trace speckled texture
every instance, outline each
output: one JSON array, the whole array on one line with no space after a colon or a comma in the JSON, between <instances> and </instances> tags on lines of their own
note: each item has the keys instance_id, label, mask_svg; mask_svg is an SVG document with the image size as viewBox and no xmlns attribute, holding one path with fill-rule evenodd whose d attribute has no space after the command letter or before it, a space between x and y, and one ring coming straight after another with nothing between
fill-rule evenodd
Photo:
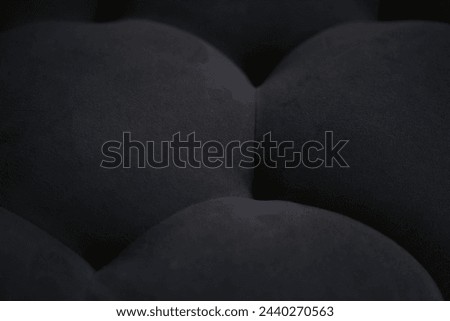
<instances>
[{"instance_id":1,"label":"speckled texture","mask_svg":"<svg viewBox=\"0 0 450 321\"><path fill-rule=\"evenodd\" d=\"M400 300L440 299L440 292L423 268L406 252L384 236L365 226L341 215L293 203L272 201L265 202L239 198L225 198L202 203L183 210L150 230L108 266L99 272L99 279L118 299L195 300Z\"/></svg>"},{"instance_id":2,"label":"speckled texture","mask_svg":"<svg viewBox=\"0 0 450 321\"><path fill-rule=\"evenodd\" d=\"M377 0L223 0L203 1L158 0L8 1L0 2L0 207L0 299L44 300L111 299L271 299L312 300L316 299L433 300L450 297L450 203L449 106L450 98L450 26L428 22L366 22L377 18ZM131 131L133 140L167 140L178 131L185 135L195 131L198 140L252 140L271 130L273 138L301 142L322 138L325 130L334 130L336 139L350 139L343 153L350 169L256 169L157 169L101 169L101 145L108 140L121 140L123 131ZM399 15L384 5L381 17ZM433 8L424 5L424 14Z\"/></svg>"},{"instance_id":3,"label":"speckled texture","mask_svg":"<svg viewBox=\"0 0 450 321\"><path fill-rule=\"evenodd\" d=\"M274 140L294 140L299 144L312 139L323 140L325 130L334 131L336 141L340 139L350 140L341 153L351 168L320 168L312 170L301 166L296 169L269 169L261 167L255 174L255 197L265 199L283 199L317 206L351 216L377 229L398 242L415 256L433 275L446 293L450 293L450 235L448 231L450 224L450 112L450 27L446 24L418 22L403 23L349 24L324 32L305 43L288 56L259 90L258 103L258 136L272 130Z\"/></svg>"},{"instance_id":4,"label":"speckled texture","mask_svg":"<svg viewBox=\"0 0 450 321\"><path fill-rule=\"evenodd\" d=\"M237 68L199 39L170 27L150 22L129 22L95 25L80 23L41 23L26 26L0 34L1 58L0 103L2 111L0 154L4 155L0 161L1 200L4 206L40 226L85 257L97 267L106 263L139 234L176 211L199 201L222 196L250 196L252 171L235 169L179 169L173 166L163 169L104 169L99 166L102 160L101 145L108 140L122 140L122 131L131 131L133 140L152 141L170 140L173 134L181 131L182 137L195 131L197 139L204 141L214 139L225 144L229 141L253 139L254 121L253 89Z\"/></svg>"}]
</instances>

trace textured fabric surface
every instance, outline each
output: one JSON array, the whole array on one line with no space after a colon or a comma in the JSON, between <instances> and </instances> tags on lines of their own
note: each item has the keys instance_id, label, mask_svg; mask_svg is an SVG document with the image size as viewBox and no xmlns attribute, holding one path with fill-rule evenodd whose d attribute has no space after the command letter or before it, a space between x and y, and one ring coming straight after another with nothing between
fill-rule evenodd
<instances>
[{"instance_id":1,"label":"textured fabric surface","mask_svg":"<svg viewBox=\"0 0 450 321\"><path fill-rule=\"evenodd\" d=\"M396 300L440 299L440 293L423 268L402 249L385 237L359 223L338 214L287 202L265 202L235 198L229 198L210 201L187 208L150 230L117 259L100 272L100 278L104 285L111 288L115 296L121 299L133 298L137 300L151 297L158 300L250 300Z\"/></svg>"},{"instance_id":2,"label":"textured fabric surface","mask_svg":"<svg viewBox=\"0 0 450 321\"><path fill-rule=\"evenodd\" d=\"M341 215L288 202L263 202L240 198L224 198L201 203L187 208L152 228L107 266L96 272L80 257L41 230L4 209L0 209L0 254L3 260L0 266L0 295L1 299L26 300L96 299L133 300L181 300L186 299L209 300L251 299L330 300L352 299L357 300L436 300L441 298L441 294L427 272L406 252L393 242L375 231Z\"/></svg>"},{"instance_id":3,"label":"textured fabric surface","mask_svg":"<svg viewBox=\"0 0 450 321\"><path fill-rule=\"evenodd\" d=\"M249 76L253 83L257 85L261 83L276 64L289 50L305 39L326 28L342 22L358 20L376 20L378 0L284 0L280 1L256 0L220 0L216 1L204 0L196 1L174 0L131 0L125 17L150 18L177 26L200 35L231 57Z\"/></svg>"},{"instance_id":4,"label":"textured fabric surface","mask_svg":"<svg viewBox=\"0 0 450 321\"><path fill-rule=\"evenodd\" d=\"M299 144L310 139L323 140L324 130L334 131L336 138L351 140L343 153L350 167L342 169L320 167L313 170L302 167L295 169L272 169L260 168L255 175L255 193L257 198L290 200L317 206L349 215L376 228L395 240L416 256L434 275L446 292L450 291L450 235L447 230L450 225L450 150L450 104L450 29L447 25L434 23L348 24L323 33L299 47L277 69L259 91L258 131L261 135L270 130L277 140L296 140Z\"/></svg>"},{"instance_id":5,"label":"textured fabric surface","mask_svg":"<svg viewBox=\"0 0 450 321\"><path fill-rule=\"evenodd\" d=\"M449 108L450 104L450 25L430 22L353 22L377 19L377 0L196 1L87 1L5 1L0 3L0 299L286 299L295 300L334 299L433 300L450 297L450 202ZM101 168L102 144L110 140L122 141L124 131L131 132L131 140L170 140L177 131L185 135L195 131L198 140L234 141L258 140L270 130L273 139L293 141L323 140L324 131L333 131L336 139L349 139L343 154L350 168L289 169L260 166L255 170L232 168ZM136 153L130 159L138 163Z\"/></svg>"},{"instance_id":6,"label":"textured fabric surface","mask_svg":"<svg viewBox=\"0 0 450 321\"><path fill-rule=\"evenodd\" d=\"M40 229L14 214L0 207L0 298L4 300L77 300L85 298L91 284L94 273L93 268L75 253Z\"/></svg>"},{"instance_id":7,"label":"textured fabric surface","mask_svg":"<svg viewBox=\"0 0 450 321\"><path fill-rule=\"evenodd\" d=\"M4 141L0 146L1 160L1 199L4 206L34 222L88 258L94 266L101 266L117 254L123 247L146 229L178 210L199 201L222 196L250 196L252 172L237 169L199 169L170 167L158 170L134 168L105 169L100 167L102 144L109 140L122 141L122 131L130 131L134 140L170 140L173 134L180 132L184 135L195 132L198 140L215 139L225 144L231 140L247 140L254 137L254 93L244 76L220 54L196 38L172 28L149 22L123 22L114 24L42 23L21 27L0 35L0 43L2 48L0 102L3 117L0 129Z\"/></svg>"}]
</instances>

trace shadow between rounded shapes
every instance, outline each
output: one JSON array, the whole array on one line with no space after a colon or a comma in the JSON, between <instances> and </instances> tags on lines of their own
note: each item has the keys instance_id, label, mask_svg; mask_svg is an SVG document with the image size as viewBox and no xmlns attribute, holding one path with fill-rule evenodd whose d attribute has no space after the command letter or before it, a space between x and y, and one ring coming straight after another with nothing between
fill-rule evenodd
<instances>
[{"instance_id":1,"label":"shadow between rounded shapes","mask_svg":"<svg viewBox=\"0 0 450 321\"><path fill-rule=\"evenodd\" d=\"M177 132L183 142L191 132L201 142L215 140L224 146L233 141L247 141L254 138L254 89L239 69L222 54L201 40L183 31L162 24L143 21L124 21L104 24L44 22L26 25L0 34L2 57L0 70L0 104L2 111L0 122L0 136L5 137L0 146L0 193L2 206L42 228L79 254L97 269L104 266L131 242L151 227L183 208L210 199L228 196L247 197L251 195L252 172L238 167L240 159L236 158L233 168L183 168L170 162L171 156L161 148L162 142L172 141ZM121 146L114 166L101 167L109 158L104 156L103 147L106 141ZM167 165L155 171L144 159L167 160ZM124 132L130 132L130 142L123 142ZM155 142L154 150L145 147L147 141ZM128 155L123 150L132 150Z\"/></svg>"},{"instance_id":2,"label":"shadow between rounded shapes","mask_svg":"<svg viewBox=\"0 0 450 321\"><path fill-rule=\"evenodd\" d=\"M152 228L110 264L97 273L97 280L111 291L111 297L115 299L138 300L375 300L436 300L442 298L438 288L425 270L413 257L391 240L372 229L345 216L316 208L283 201L259 201L243 198L221 198L197 204L183 210Z\"/></svg>"},{"instance_id":3,"label":"shadow between rounded shapes","mask_svg":"<svg viewBox=\"0 0 450 321\"><path fill-rule=\"evenodd\" d=\"M22 218L0 207L0 300L81 300L86 297L86 293L93 283L94 271L88 263L67 247L41 229ZM100 286L95 292L101 292Z\"/></svg>"},{"instance_id":4,"label":"shadow between rounded shapes","mask_svg":"<svg viewBox=\"0 0 450 321\"><path fill-rule=\"evenodd\" d=\"M340 168L328 152L329 165L323 152L316 153L326 162L314 170L302 165L296 168L260 166L255 172L253 195L258 199L281 199L318 207L344 214L372 227L395 241L413 255L432 275L446 298L450 298L450 215L450 148L450 115L449 111L450 91L450 26L442 23L424 22L392 22L388 23L353 23L329 29L305 42L287 56L258 91L256 140L260 140L266 132L271 132L274 141L294 141L296 147L308 141L324 141L326 130L334 134L333 142L328 141L329 146L336 146L341 139L349 142L340 153L349 167Z\"/></svg>"}]
</instances>

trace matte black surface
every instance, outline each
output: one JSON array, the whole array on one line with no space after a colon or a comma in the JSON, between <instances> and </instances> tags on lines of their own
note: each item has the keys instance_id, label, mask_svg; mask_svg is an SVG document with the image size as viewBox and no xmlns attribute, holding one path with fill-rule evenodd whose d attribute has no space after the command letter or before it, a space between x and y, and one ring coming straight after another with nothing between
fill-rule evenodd
<instances>
[{"instance_id":1,"label":"matte black surface","mask_svg":"<svg viewBox=\"0 0 450 321\"><path fill-rule=\"evenodd\" d=\"M97 0L2 0L0 3L0 30L10 28L32 22L49 20L68 21L93 21L97 7Z\"/></svg>"},{"instance_id":2,"label":"matte black surface","mask_svg":"<svg viewBox=\"0 0 450 321\"><path fill-rule=\"evenodd\" d=\"M378 0L279 0L275 1L265 0L199 0L195 1L175 0L130 0L129 9L123 17L135 17L154 20L172 24L201 36L220 49L240 65L255 85L260 85L274 67L288 51L307 38L328 27L344 22L358 20L376 20L378 5Z\"/></svg>"},{"instance_id":3,"label":"matte black surface","mask_svg":"<svg viewBox=\"0 0 450 321\"><path fill-rule=\"evenodd\" d=\"M16 215L0 207L0 299L5 300L79 300L86 297L94 275L94 270L79 256L43 231Z\"/></svg>"},{"instance_id":4,"label":"matte black surface","mask_svg":"<svg viewBox=\"0 0 450 321\"><path fill-rule=\"evenodd\" d=\"M418 1L402 0L381 0L379 7L379 19L384 20L409 20L413 19L418 20L429 20L440 21L450 23L450 1L446 0L422 0Z\"/></svg>"},{"instance_id":5,"label":"matte black surface","mask_svg":"<svg viewBox=\"0 0 450 321\"><path fill-rule=\"evenodd\" d=\"M284 199L317 206L351 216L379 230L406 248L429 270L448 297L450 291L450 196L450 90L450 27L444 24L420 22L401 23L351 24L326 31L297 48L277 69L259 91L257 131L260 135L272 130L273 139L281 140L295 140L298 145L312 139L323 141L324 131L334 131L336 139L350 139L342 154L351 168L328 168L308 169L302 166L296 169L270 169L262 167L255 174L255 197L266 199Z\"/></svg>"},{"instance_id":6,"label":"matte black surface","mask_svg":"<svg viewBox=\"0 0 450 321\"><path fill-rule=\"evenodd\" d=\"M106 263L139 234L176 211L199 201L222 196L250 196L252 172L248 170L232 169L180 169L173 166L163 169L137 169L137 153L132 151L133 169L104 169L99 166L102 160L101 145L108 140L122 141L122 131L131 131L133 140L152 141L170 140L175 133L181 132L183 140L190 132L195 132L198 140L218 140L225 144L229 141L253 139L254 132L254 90L240 71L219 53L195 37L167 26L151 22L136 21L110 24L61 23L41 23L29 25L0 34L0 45L3 49L0 64L0 103L2 110L0 133L2 140L0 147L0 200L5 207L37 224L81 254L97 267Z\"/></svg>"},{"instance_id":7,"label":"matte black surface","mask_svg":"<svg viewBox=\"0 0 450 321\"><path fill-rule=\"evenodd\" d=\"M0 207L0 255L0 299L44 300L109 299L359 299L440 299L439 287L447 300L450 296L450 90L450 25L420 22L380 23L374 20L421 19L448 21L448 3L440 0L418 3L382 0L379 8L377 0L147 0L66 0L0 0ZM101 145L108 140L121 140L122 131L131 131L133 140L169 140L173 134L196 132L198 139L222 141L256 139L271 130L274 138L298 141L322 139L325 131L334 130L336 139L351 139L343 154L351 168L345 169L230 169L100 169ZM277 198L312 205L318 208L281 201ZM361 20L374 22L342 24Z\"/></svg>"},{"instance_id":8,"label":"matte black surface","mask_svg":"<svg viewBox=\"0 0 450 321\"><path fill-rule=\"evenodd\" d=\"M326 300L425 300L440 299L440 294L434 283L421 266L406 252L384 236L365 226L341 215L293 203L272 201L264 202L238 198L225 198L198 204L180 212L151 229L107 267L100 271L99 281L111 289L113 297L121 299L148 300Z\"/></svg>"}]
</instances>

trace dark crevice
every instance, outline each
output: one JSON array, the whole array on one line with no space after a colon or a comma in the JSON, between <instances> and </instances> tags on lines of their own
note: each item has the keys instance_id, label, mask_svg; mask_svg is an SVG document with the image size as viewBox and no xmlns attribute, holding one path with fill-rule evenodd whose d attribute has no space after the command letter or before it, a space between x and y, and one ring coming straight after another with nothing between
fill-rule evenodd
<instances>
[{"instance_id":1,"label":"dark crevice","mask_svg":"<svg viewBox=\"0 0 450 321\"><path fill-rule=\"evenodd\" d=\"M88 247L84 252L82 256L93 268L97 271L110 263L119 256L121 252L125 250L130 244L127 243L125 244L119 240L113 243L109 242L107 243L109 244L95 243Z\"/></svg>"},{"instance_id":2,"label":"dark crevice","mask_svg":"<svg viewBox=\"0 0 450 321\"><path fill-rule=\"evenodd\" d=\"M433 0L421 1L399 0L381 0L379 10L379 19L383 21L402 20L430 20L450 23L450 0Z\"/></svg>"},{"instance_id":3,"label":"dark crevice","mask_svg":"<svg viewBox=\"0 0 450 321\"><path fill-rule=\"evenodd\" d=\"M123 17L128 10L129 6L129 2L122 0L97 0L97 6L94 20L97 22L107 22L117 20Z\"/></svg>"},{"instance_id":4,"label":"dark crevice","mask_svg":"<svg viewBox=\"0 0 450 321\"><path fill-rule=\"evenodd\" d=\"M263 48L256 50L245 56L241 65L242 70L247 76L253 85L256 87L260 86L277 66L285 56L293 48L287 48L285 51L279 48L269 47L267 48Z\"/></svg>"}]
</instances>

